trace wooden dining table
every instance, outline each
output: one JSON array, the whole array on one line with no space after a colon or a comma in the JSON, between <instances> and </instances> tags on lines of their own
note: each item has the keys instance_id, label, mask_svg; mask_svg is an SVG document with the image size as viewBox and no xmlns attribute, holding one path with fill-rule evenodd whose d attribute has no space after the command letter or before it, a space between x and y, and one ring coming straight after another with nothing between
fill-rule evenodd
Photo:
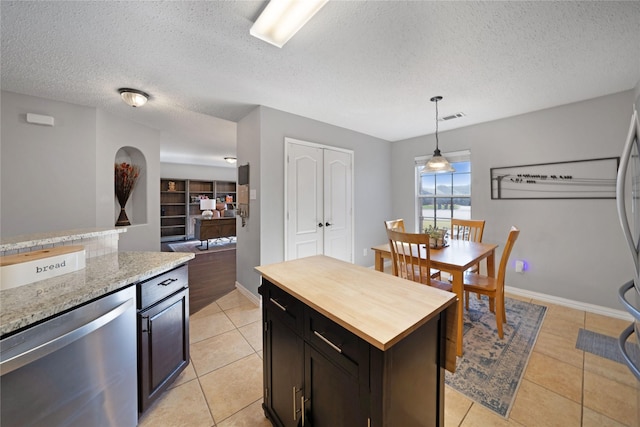
<instances>
[{"instance_id":1,"label":"wooden dining table","mask_svg":"<svg viewBox=\"0 0 640 427\"><path fill-rule=\"evenodd\" d=\"M452 291L458 296L457 323L456 327L457 355L462 357L463 351L463 311L464 307L463 300L463 272L486 259L487 276L495 277L495 250L499 245L488 243L479 243L462 240L450 240L447 247L436 249L430 249L430 256L431 268L442 270L452 275ZM384 259L392 259L389 243L385 243L371 248L374 252L375 258L375 269L384 272Z\"/></svg>"}]
</instances>

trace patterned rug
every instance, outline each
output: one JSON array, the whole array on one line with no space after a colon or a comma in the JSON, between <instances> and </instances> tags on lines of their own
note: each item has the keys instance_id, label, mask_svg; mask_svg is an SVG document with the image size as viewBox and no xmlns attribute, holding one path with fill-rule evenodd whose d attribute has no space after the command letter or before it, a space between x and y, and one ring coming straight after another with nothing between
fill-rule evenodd
<instances>
[{"instance_id":1,"label":"patterned rug","mask_svg":"<svg viewBox=\"0 0 640 427\"><path fill-rule=\"evenodd\" d=\"M445 383L471 399L502 416L507 418L536 340L546 312L546 307L509 298L505 299L507 323L504 327L504 339L498 337L494 315L489 311L486 297L479 301L472 293L470 300L470 310L464 312L464 355L457 358L456 374L446 371Z\"/></svg>"},{"instance_id":2,"label":"patterned rug","mask_svg":"<svg viewBox=\"0 0 640 427\"><path fill-rule=\"evenodd\" d=\"M227 238L218 240L213 239L209 240L208 249L206 249L207 243L205 240L204 245L199 240L192 240L180 242L176 242L168 244L173 252L189 252L197 254L215 252L225 250L232 250L236 249L236 241L234 237L231 241Z\"/></svg>"}]
</instances>

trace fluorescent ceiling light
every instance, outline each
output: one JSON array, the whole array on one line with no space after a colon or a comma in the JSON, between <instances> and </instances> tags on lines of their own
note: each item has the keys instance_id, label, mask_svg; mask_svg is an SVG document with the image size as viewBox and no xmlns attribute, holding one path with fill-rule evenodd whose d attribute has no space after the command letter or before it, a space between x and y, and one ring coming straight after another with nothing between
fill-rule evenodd
<instances>
[{"instance_id":1,"label":"fluorescent ceiling light","mask_svg":"<svg viewBox=\"0 0 640 427\"><path fill-rule=\"evenodd\" d=\"M271 0L253 25L250 30L251 35L280 48L299 30L326 4L328 0Z\"/></svg>"}]
</instances>

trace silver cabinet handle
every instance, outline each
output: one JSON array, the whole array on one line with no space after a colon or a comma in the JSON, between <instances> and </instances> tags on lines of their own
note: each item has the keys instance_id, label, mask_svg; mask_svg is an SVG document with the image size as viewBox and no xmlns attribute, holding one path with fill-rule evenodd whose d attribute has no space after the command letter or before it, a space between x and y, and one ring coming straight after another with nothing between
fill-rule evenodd
<instances>
[{"instance_id":1,"label":"silver cabinet handle","mask_svg":"<svg viewBox=\"0 0 640 427\"><path fill-rule=\"evenodd\" d=\"M108 312L93 320L75 329L34 348L28 351L7 359L0 362L0 367L3 376L27 364L37 360L80 339L117 318L133 305L133 299L129 299Z\"/></svg>"},{"instance_id":2,"label":"silver cabinet handle","mask_svg":"<svg viewBox=\"0 0 640 427\"><path fill-rule=\"evenodd\" d=\"M158 286L167 286L173 282L179 280L176 278L170 278L158 283Z\"/></svg>"},{"instance_id":3,"label":"silver cabinet handle","mask_svg":"<svg viewBox=\"0 0 640 427\"><path fill-rule=\"evenodd\" d=\"M273 298L271 296L270 300L271 302L283 311L287 312L287 308L286 307L282 305Z\"/></svg>"},{"instance_id":4,"label":"silver cabinet handle","mask_svg":"<svg viewBox=\"0 0 640 427\"><path fill-rule=\"evenodd\" d=\"M633 323L623 331L619 337L618 342L618 346L627 366L632 372L637 379L640 380L640 370L634 363L627 352L626 347L626 342L629 338L634 332L634 323Z\"/></svg>"},{"instance_id":5,"label":"silver cabinet handle","mask_svg":"<svg viewBox=\"0 0 640 427\"><path fill-rule=\"evenodd\" d=\"M343 353L342 352L341 348L333 343L325 337L320 333L314 330L314 334L320 338L323 341L339 353Z\"/></svg>"},{"instance_id":6,"label":"silver cabinet handle","mask_svg":"<svg viewBox=\"0 0 640 427\"><path fill-rule=\"evenodd\" d=\"M625 284L620 288L618 292L618 296L620 301L633 316L636 320L640 321L640 311L627 300L625 296L626 292L627 292L634 287L634 279Z\"/></svg>"},{"instance_id":7,"label":"silver cabinet handle","mask_svg":"<svg viewBox=\"0 0 640 427\"><path fill-rule=\"evenodd\" d=\"M302 420L301 425L303 427L305 426L305 403L309 401L309 399L305 399L304 396L301 396L301 410L302 414L301 416Z\"/></svg>"},{"instance_id":8,"label":"silver cabinet handle","mask_svg":"<svg viewBox=\"0 0 640 427\"><path fill-rule=\"evenodd\" d=\"M297 419L297 413L302 411L302 409L296 409L296 395L298 391L302 392L302 389L298 390L297 391L295 386L293 386L293 420L296 421Z\"/></svg>"}]
</instances>

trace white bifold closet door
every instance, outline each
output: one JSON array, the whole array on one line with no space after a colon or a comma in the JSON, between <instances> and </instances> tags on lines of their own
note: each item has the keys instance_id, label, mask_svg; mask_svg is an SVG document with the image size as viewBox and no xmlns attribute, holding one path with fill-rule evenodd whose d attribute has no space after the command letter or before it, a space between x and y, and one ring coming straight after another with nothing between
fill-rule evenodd
<instances>
[{"instance_id":1,"label":"white bifold closet door","mask_svg":"<svg viewBox=\"0 0 640 427\"><path fill-rule=\"evenodd\" d=\"M285 259L290 260L320 254L329 256L349 262L353 262L353 152L286 138L286 199L285 226L286 238Z\"/></svg>"}]
</instances>

